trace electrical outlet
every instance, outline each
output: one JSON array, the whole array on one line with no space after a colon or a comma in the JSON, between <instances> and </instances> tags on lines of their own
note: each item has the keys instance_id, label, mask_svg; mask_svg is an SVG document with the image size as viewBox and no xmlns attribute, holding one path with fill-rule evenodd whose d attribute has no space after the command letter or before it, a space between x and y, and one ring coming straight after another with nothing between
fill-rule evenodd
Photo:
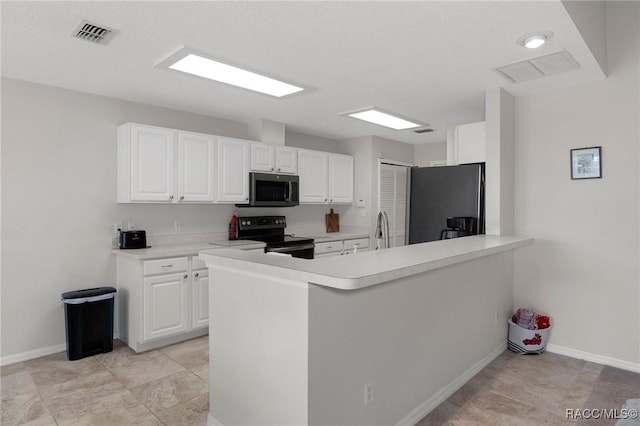
<instances>
[{"instance_id":1,"label":"electrical outlet","mask_svg":"<svg viewBox=\"0 0 640 426\"><path fill-rule=\"evenodd\" d=\"M129 221L127 224L127 229L130 230L134 230L136 229L136 225L135 221Z\"/></svg>"},{"instance_id":2,"label":"electrical outlet","mask_svg":"<svg viewBox=\"0 0 640 426\"><path fill-rule=\"evenodd\" d=\"M121 222L118 222L114 223L114 233L117 235L122 228L122 226L123 226Z\"/></svg>"},{"instance_id":3,"label":"electrical outlet","mask_svg":"<svg viewBox=\"0 0 640 426\"><path fill-rule=\"evenodd\" d=\"M174 223L174 231L180 231L181 229L181 222L177 220L175 220Z\"/></svg>"},{"instance_id":4,"label":"electrical outlet","mask_svg":"<svg viewBox=\"0 0 640 426\"><path fill-rule=\"evenodd\" d=\"M373 399L373 386L372 382L368 382L364 384L364 405L367 406Z\"/></svg>"}]
</instances>

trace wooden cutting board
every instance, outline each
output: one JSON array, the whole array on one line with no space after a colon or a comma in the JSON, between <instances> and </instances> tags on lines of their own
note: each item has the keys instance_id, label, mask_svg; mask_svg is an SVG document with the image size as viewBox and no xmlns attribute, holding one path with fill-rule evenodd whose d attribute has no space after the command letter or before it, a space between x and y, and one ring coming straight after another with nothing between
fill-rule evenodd
<instances>
[{"instance_id":1,"label":"wooden cutting board","mask_svg":"<svg viewBox=\"0 0 640 426\"><path fill-rule=\"evenodd\" d=\"M330 213L329 213L325 215L326 231L327 233L338 232L340 231L339 220L339 215L334 213L334 209L330 209Z\"/></svg>"}]
</instances>

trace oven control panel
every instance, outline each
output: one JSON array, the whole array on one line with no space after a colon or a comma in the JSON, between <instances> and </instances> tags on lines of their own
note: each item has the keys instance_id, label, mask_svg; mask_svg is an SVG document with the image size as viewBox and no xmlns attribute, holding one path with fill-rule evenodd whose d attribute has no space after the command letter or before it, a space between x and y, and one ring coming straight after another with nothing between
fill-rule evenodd
<instances>
[{"instance_id":1,"label":"oven control panel","mask_svg":"<svg viewBox=\"0 0 640 426\"><path fill-rule=\"evenodd\" d=\"M239 217L238 220L239 229L242 230L267 229L284 229L286 226L286 220L285 216L251 216L247 217Z\"/></svg>"}]
</instances>

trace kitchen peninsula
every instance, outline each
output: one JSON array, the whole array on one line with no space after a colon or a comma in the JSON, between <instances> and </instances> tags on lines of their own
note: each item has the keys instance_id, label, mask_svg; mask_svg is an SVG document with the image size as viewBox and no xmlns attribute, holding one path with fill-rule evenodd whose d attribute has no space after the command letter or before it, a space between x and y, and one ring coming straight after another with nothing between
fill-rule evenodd
<instances>
[{"instance_id":1,"label":"kitchen peninsula","mask_svg":"<svg viewBox=\"0 0 640 426\"><path fill-rule=\"evenodd\" d=\"M506 348L506 321L512 312L513 288L512 251L534 242L529 238L482 235L313 260L298 259L229 249L205 250L198 256L208 264L210 278L210 423L239 424L414 424Z\"/></svg>"}]
</instances>

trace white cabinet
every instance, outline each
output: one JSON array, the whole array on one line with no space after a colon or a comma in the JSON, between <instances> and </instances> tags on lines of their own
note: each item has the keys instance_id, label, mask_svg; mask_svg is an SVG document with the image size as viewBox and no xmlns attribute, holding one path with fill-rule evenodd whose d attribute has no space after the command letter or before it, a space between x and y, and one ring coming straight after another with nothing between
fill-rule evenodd
<instances>
[{"instance_id":1,"label":"white cabinet","mask_svg":"<svg viewBox=\"0 0 640 426\"><path fill-rule=\"evenodd\" d=\"M315 246L314 256L319 258L327 256L346 255L369 250L369 238L361 238L357 239L338 240L327 242L316 243Z\"/></svg>"},{"instance_id":2,"label":"white cabinet","mask_svg":"<svg viewBox=\"0 0 640 426\"><path fill-rule=\"evenodd\" d=\"M193 270L192 293L192 328L196 329L197 328L208 327L209 321L209 278L208 269Z\"/></svg>"},{"instance_id":3,"label":"white cabinet","mask_svg":"<svg viewBox=\"0 0 640 426\"><path fill-rule=\"evenodd\" d=\"M479 122L456 126L454 138L454 164L462 164L482 162L486 162L485 122Z\"/></svg>"},{"instance_id":4,"label":"white cabinet","mask_svg":"<svg viewBox=\"0 0 640 426\"><path fill-rule=\"evenodd\" d=\"M195 202L214 202L214 156L215 138L210 135L201 134L189 132L178 132L178 138L177 142L178 150L178 201Z\"/></svg>"},{"instance_id":5,"label":"white cabinet","mask_svg":"<svg viewBox=\"0 0 640 426\"><path fill-rule=\"evenodd\" d=\"M324 203L328 202L328 159L329 155L325 152L314 151L302 149L298 149L298 160L300 183L299 193L300 203Z\"/></svg>"},{"instance_id":6,"label":"white cabinet","mask_svg":"<svg viewBox=\"0 0 640 426\"><path fill-rule=\"evenodd\" d=\"M352 254L363 251L369 251L369 238L361 238L359 239L351 239L343 241L343 254Z\"/></svg>"},{"instance_id":7,"label":"white cabinet","mask_svg":"<svg viewBox=\"0 0 640 426\"><path fill-rule=\"evenodd\" d=\"M342 254L343 248L343 241L333 241L331 242L324 242L315 244L314 253L314 257L322 257L330 255L338 255Z\"/></svg>"},{"instance_id":8,"label":"white cabinet","mask_svg":"<svg viewBox=\"0 0 640 426\"><path fill-rule=\"evenodd\" d=\"M297 163L297 148L270 145L262 143L251 143L251 170L260 172L290 174L297 174L298 170Z\"/></svg>"},{"instance_id":9,"label":"white cabinet","mask_svg":"<svg viewBox=\"0 0 640 426\"><path fill-rule=\"evenodd\" d=\"M353 182L354 180L353 157L347 155L333 154L329 154L329 203L353 203Z\"/></svg>"},{"instance_id":10,"label":"white cabinet","mask_svg":"<svg viewBox=\"0 0 640 426\"><path fill-rule=\"evenodd\" d=\"M135 202L213 202L214 147L215 137L208 135L130 123L126 123L118 128L118 202L124 203Z\"/></svg>"},{"instance_id":11,"label":"white cabinet","mask_svg":"<svg viewBox=\"0 0 640 426\"><path fill-rule=\"evenodd\" d=\"M274 146L262 143L251 143L251 171L272 172L275 170L275 151Z\"/></svg>"},{"instance_id":12,"label":"white cabinet","mask_svg":"<svg viewBox=\"0 0 640 426\"><path fill-rule=\"evenodd\" d=\"M190 319L188 315L190 302L189 298L188 275L186 271L181 273L167 274L151 277L145 277L143 281L143 339L148 340L182 333L190 329Z\"/></svg>"},{"instance_id":13,"label":"white cabinet","mask_svg":"<svg viewBox=\"0 0 640 426\"><path fill-rule=\"evenodd\" d=\"M298 174L298 152L297 148L286 147L282 146L276 146L275 151L275 165L277 173L290 174Z\"/></svg>"},{"instance_id":14,"label":"white cabinet","mask_svg":"<svg viewBox=\"0 0 640 426\"><path fill-rule=\"evenodd\" d=\"M136 352L140 352L203 335L208 333L209 307L208 293L209 289L208 271L205 264L195 256L187 256L146 260L140 260L123 256L117 256L117 271L120 338Z\"/></svg>"},{"instance_id":15,"label":"white cabinet","mask_svg":"<svg viewBox=\"0 0 640 426\"><path fill-rule=\"evenodd\" d=\"M249 201L249 171L250 141L223 137L218 137L217 144L216 175L217 186L216 201L223 203L244 203Z\"/></svg>"},{"instance_id":16,"label":"white cabinet","mask_svg":"<svg viewBox=\"0 0 640 426\"><path fill-rule=\"evenodd\" d=\"M353 203L353 157L346 155L299 149L298 154L298 161L300 180L300 203Z\"/></svg>"}]
</instances>

